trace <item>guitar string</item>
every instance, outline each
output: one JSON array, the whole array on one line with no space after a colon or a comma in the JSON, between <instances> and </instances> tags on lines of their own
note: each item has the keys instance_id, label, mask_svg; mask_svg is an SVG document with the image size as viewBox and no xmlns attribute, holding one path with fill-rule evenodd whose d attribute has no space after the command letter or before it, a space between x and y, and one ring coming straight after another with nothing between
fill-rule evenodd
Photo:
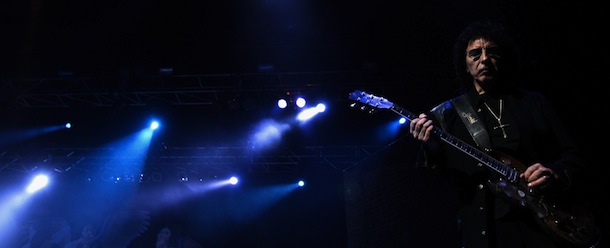
<instances>
[{"instance_id":1,"label":"guitar string","mask_svg":"<svg viewBox=\"0 0 610 248\"><path fill-rule=\"evenodd\" d=\"M545 218L551 218L551 222L544 221L544 224L551 224L555 225L557 221L568 221L569 223L563 223L568 227L567 230L561 229L555 229L555 226L551 226L555 232L556 237L575 245L587 245L587 247L595 247L600 241L599 230L591 219L594 216L587 215L587 212L579 212L582 216L575 217L566 213L553 211L556 206L547 206L545 202L541 201L534 202L535 207L539 207L547 211L545 214L549 211L554 212ZM470 155L475 156L471 152L464 150L464 146L470 146L466 143L462 143L462 141L447 133L441 132L437 135L443 140L449 144L460 149ZM500 106L499 117L494 113L488 105L484 101L484 104L500 125L494 129L501 128L506 139L506 135L504 132L504 127L506 127L510 124L502 124L501 121L503 105L502 99L500 99ZM410 112L396 105L392 105L391 110L401 115L405 112L410 116ZM532 200L527 197L520 197L519 199ZM537 213L534 207L530 207L531 210ZM503 191L496 191L496 193L508 193ZM520 190L517 184L516 186L516 190ZM502 171L497 170L497 172L502 173ZM509 195L510 198L515 196Z\"/></svg>"}]
</instances>

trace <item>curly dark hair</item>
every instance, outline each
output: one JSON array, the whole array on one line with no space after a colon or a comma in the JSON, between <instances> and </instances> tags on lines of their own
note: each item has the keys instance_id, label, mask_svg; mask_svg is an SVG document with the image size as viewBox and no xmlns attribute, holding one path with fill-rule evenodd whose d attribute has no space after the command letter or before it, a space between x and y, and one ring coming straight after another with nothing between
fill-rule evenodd
<instances>
[{"instance_id":1,"label":"curly dark hair","mask_svg":"<svg viewBox=\"0 0 610 248\"><path fill-rule=\"evenodd\" d=\"M504 86L508 86L513 84L515 79L520 72L520 52L516 43L512 36L510 31L501 23L489 20L483 20L474 22L467 26L459 35L454 45L454 49L453 62L455 75L462 85L463 91L473 87L472 81L473 79L466 69L466 49L470 41L479 38L485 38L494 42L503 50L501 64L502 68L500 76L502 78Z\"/></svg>"}]
</instances>

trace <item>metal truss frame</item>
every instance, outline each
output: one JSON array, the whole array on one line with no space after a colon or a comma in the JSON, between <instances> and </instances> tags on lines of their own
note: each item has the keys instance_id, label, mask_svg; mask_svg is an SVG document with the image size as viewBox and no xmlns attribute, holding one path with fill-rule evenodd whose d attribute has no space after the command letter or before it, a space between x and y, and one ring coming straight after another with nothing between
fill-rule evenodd
<instances>
[{"instance_id":1,"label":"metal truss frame","mask_svg":"<svg viewBox=\"0 0 610 248\"><path fill-rule=\"evenodd\" d=\"M118 106L146 106L169 105L174 106L209 105L218 101L223 95L238 92L274 94L289 91L310 91L323 94L338 101L346 101L345 89L364 88L375 88L383 91L398 87L403 87L409 78L405 73L397 71L366 71L364 72L326 72L223 74L189 75L158 75L137 78L71 77L13 79L0 81L0 103L8 109L59 108L81 107L100 108ZM261 153L246 147L172 147L150 154L143 162L149 171L189 171L195 174L205 174L209 172L244 171L258 171L270 173L298 171L307 168L328 169L341 172L356 164L374 152L379 147L364 145L350 145L346 146L306 146L285 148L271 152ZM41 166L47 166L60 173L75 171L86 173L98 170L120 171L129 167L121 163L126 159L103 154L103 148L71 147L46 148L35 156L21 154L7 150L0 152L0 172L4 170L27 173ZM417 87L422 85L410 85Z\"/></svg>"}]
</instances>

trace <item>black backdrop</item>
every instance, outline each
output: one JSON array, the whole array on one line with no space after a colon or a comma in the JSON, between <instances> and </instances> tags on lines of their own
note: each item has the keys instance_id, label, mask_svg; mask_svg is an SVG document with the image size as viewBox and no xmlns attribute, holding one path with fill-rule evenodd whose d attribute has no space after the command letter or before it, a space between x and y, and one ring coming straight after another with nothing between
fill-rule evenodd
<instances>
[{"instance_id":1,"label":"black backdrop","mask_svg":"<svg viewBox=\"0 0 610 248\"><path fill-rule=\"evenodd\" d=\"M347 93L356 88L374 91L413 111L423 110L452 94L456 86L452 83L451 46L456 35L470 20L492 18L504 21L513 28L524 49L526 71L531 77L522 83L528 87L542 91L550 98L589 158L591 190L585 191L595 202L603 221L608 217L604 211L607 195L597 193L605 187L605 147L597 142L606 140L605 128L609 123L603 117L608 114L602 85L609 80L605 69L607 53L602 37L607 9L587 1L558 3L549 1L411 1L407 3L392 1L309 1L293 2L277 0L265 1L202 1L195 3L178 3L162 1L62 1L48 2L4 0L1 7L0 72L3 128L50 122L67 111L89 120L127 117L152 111L159 106L143 106L130 110L117 110L77 104L58 108L41 108L20 105L17 96L28 91L15 86L20 80L57 78L60 71L71 71L74 77L110 78L106 91L141 91L151 86L137 80L158 73L158 67L173 67L175 75L245 74L260 73L259 65L274 65L270 74L346 72L350 75L321 83L311 91L335 96L336 106L327 119L315 125L328 131L319 136L295 135L291 142L308 141L310 145L339 144L345 146L376 143L369 128L369 118L346 107ZM364 247L367 241L355 242L354 226L362 227L363 219L400 204L377 202L377 208L363 207L341 197L349 194L352 180L359 176L332 170L312 170L312 175L332 175L329 184L310 193L321 205L296 208L297 216L316 216L304 230L311 230L311 243L292 244L290 240L307 240L303 237L288 235L284 244L306 247ZM245 128L232 121L242 116L256 118L252 112L227 113L206 107L163 107L174 122L184 125L182 135L186 141L198 132L192 117L197 116L195 123L205 123L219 136L239 132ZM241 247L249 241L267 247L293 224L286 209L312 199L290 199L277 217L270 213L254 224L231 226L245 241L234 243ZM199 226L185 227L195 203L179 206L170 214L157 217L138 243L148 243L161 222L183 222L182 228L195 232L209 229ZM48 144L90 147L109 137L101 133L96 136L84 136L68 141L61 137L51 141L34 139L21 143L2 144L8 152L16 146L43 148ZM14 185L17 172L1 169L5 185ZM62 88L51 87L38 93L51 95L62 94ZM420 215L427 210L415 207L400 216ZM274 174L260 177L262 182L274 182L283 176ZM283 80L280 88L287 90L302 86ZM372 211L355 217L348 213L359 208ZM410 199L412 192L393 192L397 198ZM229 85L222 92L244 90L238 86ZM223 145L232 141L214 140L209 145ZM197 146L202 144L174 141L183 146ZM405 242L421 242L403 239L397 234L391 238ZM364 79L351 76L378 72ZM386 164L411 164L407 161L391 161ZM385 155L401 153L383 149ZM200 237L212 246L219 243ZM253 84L250 93L262 89ZM346 226L343 221L361 219ZM427 185L412 178L411 183ZM62 205L60 200L56 207L72 209ZM259 230L254 234L244 234L251 230ZM379 193L373 190L364 195ZM388 220L385 225L396 223ZM69 201L84 201L78 198Z\"/></svg>"}]
</instances>

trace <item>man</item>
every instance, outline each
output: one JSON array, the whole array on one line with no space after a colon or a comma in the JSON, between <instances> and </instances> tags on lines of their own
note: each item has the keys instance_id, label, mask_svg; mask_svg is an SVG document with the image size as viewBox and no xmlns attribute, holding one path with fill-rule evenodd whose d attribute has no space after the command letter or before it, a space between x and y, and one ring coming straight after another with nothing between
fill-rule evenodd
<instances>
[{"instance_id":1,"label":"man","mask_svg":"<svg viewBox=\"0 0 610 248\"><path fill-rule=\"evenodd\" d=\"M592 225L588 214L572 213L572 206L555 209L556 205L548 200L567 197L575 179L584 168L584 159L578 148L544 96L538 93L517 88L515 83L529 81L519 75L519 53L513 41L504 27L497 23L485 21L472 23L459 35L454 47L454 70L463 85L463 92L460 96L446 101L432 109L429 113L423 113L409 123L409 131L415 139L422 141L422 148L418 161L419 165L442 169L450 178L456 187L459 196L458 229L461 240L457 247L511 247L583 247L597 242L597 229ZM560 226L559 221L566 222L573 221L568 229ZM486 156L491 156L494 160L490 161ZM577 219L570 219L573 214Z\"/></svg>"}]
</instances>

